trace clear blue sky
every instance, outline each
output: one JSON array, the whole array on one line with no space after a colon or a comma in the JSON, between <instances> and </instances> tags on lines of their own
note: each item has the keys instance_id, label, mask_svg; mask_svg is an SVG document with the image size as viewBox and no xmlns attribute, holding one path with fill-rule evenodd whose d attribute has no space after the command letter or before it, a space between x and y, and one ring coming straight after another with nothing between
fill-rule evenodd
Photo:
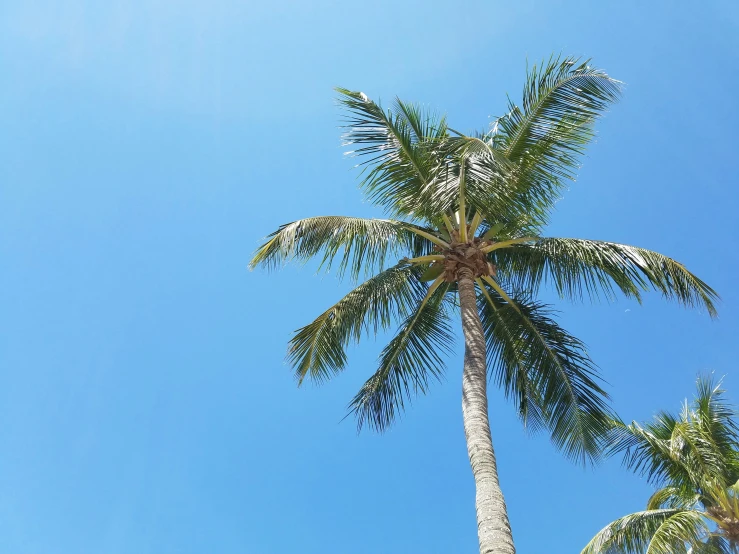
<instances>
[{"instance_id":1,"label":"clear blue sky","mask_svg":"<svg viewBox=\"0 0 739 554\"><path fill-rule=\"evenodd\" d=\"M387 435L356 434L352 420L341 422L348 400L372 370L383 341L369 341L352 352L350 370L327 386L297 389L283 360L289 334L340 296L348 285L294 266L273 275L245 270L257 241L282 222L319 214L377 215L360 197L352 164L341 152L333 85L363 90L373 98L419 100L447 112L456 129L477 130L504 111L506 92L519 99L526 63L556 52L594 57L595 63L628 84L623 101L603 120L580 177L559 205L548 234L620 241L659 250L687 264L723 295L719 322L648 296L642 308L627 301L593 306L558 303L565 327L588 343L624 419L647 418L659 408L676 408L702 370L724 374L733 398L739 400L738 357L739 297L736 290L739 195L737 166L739 13L736 2L512 2L425 2L81 1L24 1L0 3L0 550L14 554L325 553L439 554L476 552L474 492L463 440L460 410L461 355L450 358L447 382L432 388ZM592 472L572 466L553 450L545 436L527 437L499 392L491 392L491 419L503 483L519 553L575 554L606 521L644 506L650 488L613 461Z\"/></svg>"}]
</instances>

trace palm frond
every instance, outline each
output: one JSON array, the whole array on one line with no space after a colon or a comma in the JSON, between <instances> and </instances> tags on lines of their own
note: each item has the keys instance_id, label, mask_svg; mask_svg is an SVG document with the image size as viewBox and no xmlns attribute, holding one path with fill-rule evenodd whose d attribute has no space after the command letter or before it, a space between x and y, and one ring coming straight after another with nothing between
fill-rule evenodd
<instances>
[{"instance_id":1,"label":"palm frond","mask_svg":"<svg viewBox=\"0 0 739 554\"><path fill-rule=\"evenodd\" d=\"M736 481L739 474L739 445L733 409L722 400L723 391L709 379L698 378L698 394L692 406L686 402L679 416L660 411L651 422L641 425L635 422L629 425L615 421L609 453L624 452L624 462L627 467L645 476L650 484L666 484L679 491L684 499L698 494L702 502L715 502L717 494L721 495L725 489Z\"/></svg>"},{"instance_id":2,"label":"palm frond","mask_svg":"<svg viewBox=\"0 0 739 554\"><path fill-rule=\"evenodd\" d=\"M595 136L594 123L620 96L622 85L601 70L591 67L587 59L551 57L547 62L533 66L528 72L523 94L523 106L519 107L510 101L508 114L497 120L490 135L492 141L517 168L516 183L520 192L532 204L548 208L552 206L567 181L576 179L580 159L587 145Z\"/></svg>"},{"instance_id":3,"label":"palm frond","mask_svg":"<svg viewBox=\"0 0 739 554\"><path fill-rule=\"evenodd\" d=\"M700 496L691 491L687 491L682 488L668 485L655 491L648 501L647 506L647 510L655 510L664 508L675 509L694 509L698 507L700 502Z\"/></svg>"},{"instance_id":4,"label":"palm frond","mask_svg":"<svg viewBox=\"0 0 739 554\"><path fill-rule=\"evenodd\" d=\"M478 308L486 341L487 367L497 386L502 388L507 398L512 400L522 422L526 428L536 431L546 427L546 421L542 409L543 400L534 380L535 374L526 340L529 333L521 333L521 330L509 325L506 317L509 311L515 311L496 294L490 294L482 281L477 278L477 283L480 293L478 297Z\"/></svg>"},{"instance_id":5,"label":"palm frond","mask_svg":"<svg viewBox=\"0 0 739 554\"><path fill-rule=\"evenodd\" d=\"M379 368L365 383L350 404L350 413L355 413L359 430L365 425L381 432L386 430L404 409L406 401L420 393L426 393L430 380L441 378L445 366L443 356L453 347L454 337L445 303L445 296L450 287L439 278L430 288L425 298L417 303L414 311L408 315L395 336L381 353Z\"/></svg>"},{"instance_id":6,"label":"palm frond","mask_svg":"<svg viewBox=\"0 0 739 554\"><path fill-rule=\"evenodd\" d=\"M337 87L340 103L346 110L344 145L358 147L348 154L366 157L362 165L367 167L362 186L371 201L380 205L395 215L400 214L416 217L424 217L435 214L426 206L435 187L431 186L441 168L438 157L435 152L440 141L447 133L445 120L417 106L397 101L395 110L385 110L362 93Z\"/></svg>"},{"instance_id":7,"label":"palm frond","mask_svg":"<svg viewBox=\"0 0 739 554\"><path fill-rule=\"evenodd\" d=\"M604 292L608 298L615 298L615 290L620 290L624 295L641 301L641 292L651 289L661 292L663 296L689 307L704 307L713 318L717 315L714 303L719 297L716 292L677 261L656 252L636 247L608 242L566 238L544 238L531 245L518 245L498 252L493 259L504 276L515 288L534 291L544 283L552 283L559 294L566 298L578 300L586 295L595 300Z\"/></svg>"},{"instance_id":8,"label":"palm frond","mask_svg":"<svg viewBox=\"0 0 739 554\"><path fill-rule=\"evenodd\" d=\"M313 257L320 256L320 266L329 271L337 260L337 271L340 277L348 270L355 281L362 274L366 274L383 269L388 256L404 253L419 256L430 252L433 246L429 240L410 230L424 230L412 224L395 220L362 218L338 216L323 216L303 219L284 225L267 237L266 241L255 253L250 263L251 268L262 266L272 269L290 261L306 262Z\"/></svg>"},{"instance_id":9,"label":"palm frond","mask_svg":"<svg viewBox=\"0 0 739 554\"><path fill-rule=\"evenodd\" d=\"M673 432L673 441L678 440L686 446L682 459L685 466L695 477L696 487L713 501L723 499L726 493L726 489L734 484L739 476L739 430L734 420L735 410L723 398L724 390L709 377L699 377L697 381L697 394L692 404L685 403L678 423Z\"/></svg>"},{"instance_id":10,"label":"palm frond","mask_svg":"<svg viewBox=\"0 0 739 554\"><path fill-rule=\"evenodd\" d=\"M661 485L668 482L686 491L695 490L693 477L681 461L680 454L683 445L673 441L674 431L679 422L677 417L667 412L662 411L657 413L652 421L643 426L634 421L628 425L620 421L615 421L611 437L611 443L606 455L612 455L618 453L624 453L624 466L645 477L650 484Z\"/></svg>"},{"instance_id":11,"label":"palm frond","mask_svg":"<svg viewBox=\"0 0 739 554\"><path fill-rule=\"evenodd\" d=\"M310 324L298 330L290 341L288 351L288 361L295 369L296 377L300 383L307 377L319 382L344 369L346 362L345 349L352 340L358 341L364 333L374 333L389 328L393 321L405 319L426 293L426 287L419 279L421 268L400 264L373 277L350 292Z\"/></svg>"},{"instance_id":12,"label":"palm frond","mask_svg":"<svg viewBox=\"0 0 739 554\"><path fill-rule=\"evenodd\" d=\"M679 509L661 509L637 512L618 519L606 526L587 544L580 554L634 554L638 553L661 554L673 554L688 553L686 543L692 542L699 543L698 536L707 531L705 524L699 514ZM653 539L660 532L656 546L652 547ZM662 550L667 546L673 550Z\"/></svg>"},{"instance_id":13,"label":"palm frond","mask_svg":"<svg viewBox=\"0 0 739 554\"><path fill-rule=\"evenodd\" d=\"M414 144L427 141L439 141L447 136L447 127L445 117L434 111L414 103L405 102L396 97L394 104L394 109L395 119L404 123L400 124L405 128L406 124L412 130L412 134L411 138Z\"/></svg>"},{"instance_id":14,"label":"palm frond","mask_svg":"<svg viewBox=\"0 0 739 554\"><path fill-rule=\"evenodd\" d=\"M728 482L732 483L739 479L739 428L735 420L737 413L736 408L725 400L725 392L721 382L716 383L711 376L699 376L697 382L697 393L694 401L691 417L695 425L722 455L727 460L727 464L733 469L727 477Z\"/></svg>"},{"instance_id":15,"label":"palm frond","mask_svg":"<svg viewBox=\"0 0 739 554\"><path fill-rule=\"evenodd\" d=\"M677 513L665 520L655 532L650 541L646 554L676 554L688 551L691 546L702 544L711 533L702 514L698 511L686 510Z\"/></svg>"},{"instance_id":16,"label":"palm frond","mask_svg":"<svg viewBox=\"0 0 739 554\"><path fill-rule=\"evenodd\" d=\"M478 301L489 352L489 366L497 381L514 401L521 417L535 428L544 426L550 430L553 443L569 457L583 462L597 460L601 452L603 440L608 436L612 414L607 405L608 396L598 383L597 370L588 356L583 343L569 334L552 319L549 307L521 296L510 305L494 288L482 283L482 296Z\"/></svg>"},{"instance_id":17,"label":"palm frond","mask_svg":"<svg viewBox=\"0 0 739 554\"><path fill-rule=\"evenodd\" d=\"M705 495L710 495L712 490L722 490L731 483L727 479L727 459L707 434L690 421L682 420L675 426L671 440L674 456L678 457L683 466L691 476L695 489L700 491Z\"/></svg>"}]
</instances>

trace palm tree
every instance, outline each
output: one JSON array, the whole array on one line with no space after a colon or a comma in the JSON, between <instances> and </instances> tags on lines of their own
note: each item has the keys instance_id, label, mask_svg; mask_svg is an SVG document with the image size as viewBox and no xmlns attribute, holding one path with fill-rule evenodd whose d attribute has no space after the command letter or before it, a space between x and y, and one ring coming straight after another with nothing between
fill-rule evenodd
<instances>
[{"instance_id":1,"label":"palm tree","mask_svg":"<svg viewBox=\"0 0 739 554\"><path fill-rule=\"evenodd\" d=\"M584 461L596 458L610 419L606 395L582 343L554 322L550 307L535 300L536 291L549 282L564 299L620 293L637 300L649 287L688 306L703 306L713 315L715 292L676 261L655 252L614 243L578 239L540 238L548 215L568 179L574 179L580 155L594 135L593 123L619 95L621 85L603 72L573 58L553 59L528 71L522 107L514 105L485 132L467 136L451 129L444 119L426 109L398 100L387 111L360 92L337 89L347 114L345 144L355 146L354 155L364 157L362 187L368 199L386 210L389 220L337 216L313 217L285 224L269 236L252 258L251 266L277 267L290 260L305 261L318 256L322 268L365 281L293 335L287 354L299 384L308 378L321 383L346 368L346 345L399 323L398 331L381 353L379 367L349 404L359 425L385 431L414 395L427 392L431 382L440 378L445 370L444 356L453 346L453 316L460 313L465 344L462 409L468 452L476 485L476 502L480 553L511 554L515 552L504 499L499 484L487 410L487 372L506 393L526 426L549 428L554 444L571 457Z\"/></svg>"},{"instance_id":2,"label":"palm tree","mask_svg":"<svg viewBox=\"0 0 739 554\"><path fill-rule=\"evenodd\" d=\"M726 554L739 552L739 429L735 421L736 411L723 400L724 391L709 378L698 378L697 395L691 406L686 401L679 415L661 412L647 425L617 423L613 452L625 451L625 465L646 476L649 482L660 486L648 501L646 510L625 516L611 523L598 533L583 550L581 554L680 554Z\"/></svg>"}]
</instances>

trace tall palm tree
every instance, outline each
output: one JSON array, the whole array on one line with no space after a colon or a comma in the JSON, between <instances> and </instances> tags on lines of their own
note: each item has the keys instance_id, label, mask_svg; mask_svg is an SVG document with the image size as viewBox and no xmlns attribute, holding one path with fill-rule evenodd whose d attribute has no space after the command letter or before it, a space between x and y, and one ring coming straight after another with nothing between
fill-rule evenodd
<instances>
[{"instance_id":1,"label":"tall palm tree","mask_svg":"<svg viewBox=\"0 0 739 554\"><path fill-rule=\"evenodd\" d=\"M676 261L655 252L614 243L566 238L540 238L549 213L568 179L574 179L580 155L594 135L593 123L618 96L621 84L579 59L552 59L528 71L522 107L514 105L485 132L467 136L451 129L445 119L419 106L397 100L387 111L360 92L337 89L347 114L345 143L356 148L354 155L364 157L362 187L368 199L386 210L389 220L337 216L313 217L282 225L255 253L250 265L275 268L290 260L304 261L318 256L322 267L357 280L371 276L293 336L287 354L300 384L307 378L320 383L345 369L347 344L400 323L396 334L380 354L379 367L349 404L359 423L383 432L412 396L424 392L445 370L444 355L453 347L453 316L460 313L465 344L462 409L468 452L476 485L476 502L480 553L511 554L515 551L504 500L499 483L487 412L487 372L512 400L525 425L549 428L554 444L573 458L586 461L597 457L609 419L606 394L582 343L554 322L550 307L535 300L537 291L548 282L565 298L621 293L636 300L650 287L686 305L705 307L713 315L715 292Z\"/></svg>"},{"instance_id":2,"label":"tall palm tree","mask_svg":"<svg viewBox=\"0 0 739 554\"><path fill-rule=\"evenodd\" d=\"M609 524L597 534L583 550L581 554L726 554L739 552L739 429L735 421L736 411L723 400L724 391L709 378L698 378L696 397L691 406L686 401L680 414L660 413L647 425L617 423L614 451L626 451L625 464L660 487L648 501L646 510L625 516Z\"/></svg>"}]
</instances>

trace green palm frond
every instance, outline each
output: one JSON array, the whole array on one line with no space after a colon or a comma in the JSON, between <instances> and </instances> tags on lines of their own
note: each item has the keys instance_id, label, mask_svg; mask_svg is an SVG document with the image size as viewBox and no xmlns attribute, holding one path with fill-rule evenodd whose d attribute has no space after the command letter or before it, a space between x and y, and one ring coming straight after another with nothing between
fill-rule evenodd
<instances>
[{"instance_id":1,"label":"green palm frond","mask_svg":"<svg viewBox=\"0 0 739 554\"><path fill-rule=\"evenodd\" d=\"M441 378L445 366L443 357L453 346L454 338L444 297L450 286L439 279L430 287L426 296L407 317L395 336L381 353L379 368L365 383L350 404L350 412L355 414L359 430L365 425L382 432L390 426L398 414L404 410L405 402L420 393L426 394L430 380Z\"/></svg>"},{"instance_id":2,"label":"green palm frond","mask_svg":"<svg viewBox=\"0 0 739 554\"><path fill-rule=\"evenodd\" d=\"M340 277L348 270L355 281L360 275L382 270L388 256L410 253L415 257L428 253L434 244L410 230L422 229L406 222L384 219L372 219L338 216L324 216L307 218L283 225L268 237L265 243L257 249L250 263L250 267L262 266L272 269L290 261L304 262L316 256L321 257L320 266L328 271L338 259L337 270Z\"/></svg>"},{"instance_id":3,"label":"green palm frond","mask_svg":"<svg viewBox=\"0 0 739 554\"><path fill-rule=\"evenodd\" d=\"M673 433L680 420L676 416L663 411L656 414L653 421L642 426L635 422L627 425L622 422L615 422L612 434L612 441L607 454L624 453L624 466L646 477L649 483L660 485L668 482L686 491L695 490L693 477L679 458L685 445L673 440Z\"/></svg>"},{"instance_id":4,"label":"green palm frond","mask_svg":"<svg viewBox=\"0 0 739 554\"><path fill-rule=\"evenodd\" d=\"M517 166L516 183L521 193L533 204L550 208L560 193L566 181L575 179L585 147L595 136L594 123L620 96L622 84L611 78L604 72L588 65L589 61L570 57L552 57L547 62L534 66L528 71L523 96L523 106L519 107L509 101L509 113L497 120L490 136L493 143Z\"/></svg>"},{"instance_id":5,"label":"green palm frond","mask_svg":"<svg viewBox=\"0 0 739 554\"><path fill-rule=\"evenodd\" d=\"M384 271L357 287L308 325L298 330L289 343L288 361L295 369L296 377L300 383L307 376L319 382L344 369L346 362L345 349L352 340L358 341L364 333L374 333L389 328L393 321L405 319L426 293L426 286L419 281L420 268L401 264Z\"/></svg>"},{"instance_id":6,"label":"green palm frond","mask_svg":"<svg viewBox=\"0 0 739 554\"><path fill-rule=\"evenodd\" d=\"M486 341L487 362L488 370L498 386L502 388L507 398L512 400L522 422L526 428L536 431L546 427L546 421L541 408L543 401L534 380L535 374L530 357L530 350L526 339L530 334L510 326L507 321L510 311L516 312L494 291L492 295L479 278L477 283L480 293L478 297L478 308Z\"/></svg>"},{"instance_id":7,"label":"green palm frond","mask_svg":"<svg viewBox=\"0 0 739 554\"><path fill-rule=\"evenodd\" d=\"M435 150L447 132L445 120L417 106L396 101L396 109L387 111L360 92L337 88L340 103L346 110L344 145L358 147L348 154L366 157L362 165L369 165L362 186L370 200L382 206L394 214L412 215L418 217L433 215L428 205L435 188L434 184L442 167Z\"/></svg>"},{"instance_id":8,"label":"green palm frond","mask_svg":"<svg viewBox=\"0 0 739 554\"><path fill-rule=\"evenodd\" d=\"M739 428L734 419L736 412L735 408L724 399L725 391L722 387L721 381L717 383L710 377L698 377L697 386L697 393L693 403L693 408L691 416L696 426L711 442L715 449L721 453L731 466L732 471L727 477L728 482L735 482L739 477L739 453L737 447L739 443Z\"/></svg>"},{"instance_id":9,"label":"green palm frond","mask_svg":"<svg viewBox=\"0 0 739 554\"><path fill-rule=\"evenodd\" d=\"M722 490L730 484L727 480L727 460L716 446L712 439L692 422L683 420L675 426L671 440L674 451L685 469L691 476L695 488L708 495L712 489Z\"/></svg>"},{"instance_id":10,"label":"green palm frond","mask_svg":"<svg viewBox=\"0 0 739 554\"><path fill-rule=\"evenodd\" d=\"M673 515L664 521L655 532L650 541L646 554L675 554L687 551L690 546L699 545L711 534L703 515L696 511L682 511Z\"/></svg>"},{"instance_id":11,"label":"green palm frond","mask_svg":"<svg viewBox=\"0 0 739 554\"><path fill-rule=\"evenodd\" d=\"M739 438L734 418L735 412L722 398L724 391L710 379L700 377L698 381L698 394L692 405L686 404L679 415L659 411L652 421L644 425L633 422L630 426L618 421L614 423L610 453L624 452L624 465L645 476L649 482L657 485L668 483L686 495L701 494L703 501L710 499L712 489L723 489L736 482L739 469L737 454L739 450Z\"/></svg>"},{"instance_id":12,"label":"green palm frond","mask_svg":"<svg viewBox=\"0 0 739 554\"><path fill-rule=\"evenodd\" d=\"M691 491L687 491L679 487L673 486L666 486L657 490L649 499L647 505L647 510L655 510L664 508L673 509L694 509L700 504L700 496Z\"/></svg>"},{"instance_id":13,"label":"green palm frond","mask_svg":"<svg viewBox=\"0 0 739 554\"><path fill-rule=\"evenodd\" d=\"M686 554L690 545L699 544L710 533L700 513L678 509L661 509L638 512L621 518L609 524L596 535L581 552L581 554L635 554L639 553L652 554Z\"/></svg>"},{"instance_id":14,"label":"green palm frond","mask_svg":"<svg viewBox=\"0 0 739 554\"><path fill-rule=\"evenodd\" d=\"M522 418L535 428L544 426L550 430L553 443L569 457L583 462L596 460L601 452L603 440L607 437L612 415L607 405L608 396L598 383L597 371L589 357L582 342L570 335L551 318L551 311L546 305L523 298L511 305L496 290L481 282L480 312L488 344L489 356L488 363L498 382L514 401Z\"/></svg>"},{"instance_id":15,"label":"green palm frond","mask_svg":"<svg viewBox=\"0 0 739 554\"><path fill-rule=\"evenodd\" d=\"M615 289L620 290L625 296L641 300L641 293L651 288L662 293L664 297L674 300L688 307L704 307L712 317L716 316L715 302L718 298L717 293L678 262L659 253L636 247L608 242L566 238L544 238L531 245L519 245L496 253L494 260L504 276L515 288L532 291L538 290L541 284L551 282L561 296L572 299L581 299L585 294L594 300L603 292L610 298L615 297Z\"/></svg>"},{"instance_id":16,"label":"green palm frond","mask_svg":"<svg viewBox=\"0 0 739 554\"><path fill-rule=\"evenodd\" d=\"M439 141L447 136L447 127L445 117L432 110L423 107L417 104L409 103L396 98L394 104L395 119L400 122L399 125L405 129L409 126L412 131L411 139L413 143L418 143L428 141Z\"/></svg>"}]
</instances>

